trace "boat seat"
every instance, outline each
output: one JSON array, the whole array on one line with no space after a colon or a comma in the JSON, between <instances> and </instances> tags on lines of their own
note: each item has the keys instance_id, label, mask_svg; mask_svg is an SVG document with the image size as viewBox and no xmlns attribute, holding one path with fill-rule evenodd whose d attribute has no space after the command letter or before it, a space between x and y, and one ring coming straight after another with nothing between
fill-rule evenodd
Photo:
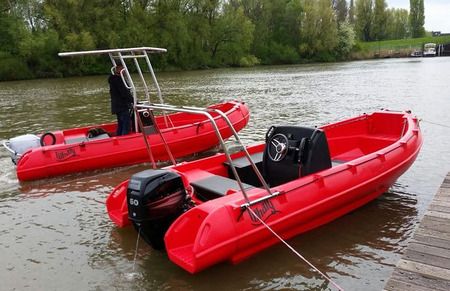
<instances>
[{"instance_id":1,"label":"boat seat","mask_svg":"<svg viewBox=\"0 0 450 291\"><path fill-rule=\"evenodd\" d=\"M263 158L263 174L266 180L271 187L277 186L307 175L332 167L328 145L325 133L321 130L316 128L310 128L295 126L272 126L268 131L266 135L266 145ZM287 139L288 143L286 146L286 155L279 161L273 161L269 156L269 150L272 148L267 144L276 134L283 134Z\"/></svg>"},{"instance_id":2,"label":"boat seat","mask_svg":"<svg viewBox=\"0 0 450 291\"><path fill-rule=\"evenodd\" d=\"M241 191L237 181L226 177L211 174L203 178L196 181L190 183L195 190L196 195L201 201L206 201L222 197L228 194L231 190L237 191ZM243 183L242 184L245 190L250 190L254 186Z\"/></svg>"},{"instance_id":3,"label":"boat seat","mask_svg":"<svg viewBox=\"0 0 450 291\"><path fill-rule=\"evenodd\" d=\"M235 168L242 182L252 185L256 187L260 187L261 183L251 165L246 156L242 156L244 157L237 158L232 161ZM260 172L262 173L263 152L258 152L250 155L252 160L255 164ZM228 177L234 177L234 175L230 165L228 161L224 162L228 170Z\"/></svg>"}]
</instances>

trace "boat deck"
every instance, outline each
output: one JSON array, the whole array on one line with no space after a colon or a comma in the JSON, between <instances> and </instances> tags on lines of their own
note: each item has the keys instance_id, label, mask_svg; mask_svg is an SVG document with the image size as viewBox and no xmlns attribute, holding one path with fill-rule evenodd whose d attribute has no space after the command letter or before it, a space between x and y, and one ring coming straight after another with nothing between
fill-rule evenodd
<instances>
[{"instance_id":1,"label":"boat deck","mask_svg":"<svg viewBox=\"0 0 450 291\"><path fill-rule=\"evenodd\" d=\"M383 290L415 290L419 291L424 290L450 290L450 173L448 173L425 214L413 237Z\"/></svg>"}]
</instances>

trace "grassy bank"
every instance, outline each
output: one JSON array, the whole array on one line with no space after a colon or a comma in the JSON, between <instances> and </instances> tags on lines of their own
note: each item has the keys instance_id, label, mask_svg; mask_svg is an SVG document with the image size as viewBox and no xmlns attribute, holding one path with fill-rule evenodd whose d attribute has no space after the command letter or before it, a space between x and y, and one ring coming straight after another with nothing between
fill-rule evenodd
<instances>
[{"instance_id":1,"label":"grassy bank","mask_svg":"<svg viewBox=\"0 0 450 291\"><path fill-rule=\"evenodd\" d=\"M409 56L412 51L417 50L422 50L425 43L448 44L450 43L450 36L441 36L439 37L429 37L417 38L394 40L379 41L369 42L361 42L357 43L356 50L352 54L351 59L364 59L378 57L404 57Z\"/></svg>"}]
</instances>

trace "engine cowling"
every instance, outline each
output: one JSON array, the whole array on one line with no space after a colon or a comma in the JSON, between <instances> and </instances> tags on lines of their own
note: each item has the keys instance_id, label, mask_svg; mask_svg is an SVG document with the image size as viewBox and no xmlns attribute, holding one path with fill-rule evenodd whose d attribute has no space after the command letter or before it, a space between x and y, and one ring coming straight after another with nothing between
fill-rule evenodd
<instances>
[{"instance_id":1,"label":"engine cowling","mask_svg":"<svg viewBox=\"0 0 450 291\"><path fill-rule=\"evenodd\" d=\"M178 217L188 208L187 195L180 175L174 172L166 170L146 170L133 175L129 181L127 193L128 217L142 238L155 249L164 249L164 236L167 230L176 218Z\"/></svg>"}]
</instances>

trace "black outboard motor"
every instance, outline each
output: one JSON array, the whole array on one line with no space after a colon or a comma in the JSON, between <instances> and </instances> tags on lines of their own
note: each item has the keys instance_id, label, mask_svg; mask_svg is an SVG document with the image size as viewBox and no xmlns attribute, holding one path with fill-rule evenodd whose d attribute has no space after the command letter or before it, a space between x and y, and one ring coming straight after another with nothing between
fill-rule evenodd
<instances>
[{"instance_id":1,"label":"black outboard motor","mask_svg":"<svg viewBox=\"0 0 450 291\"><path fill-rule=\"evenodd\" d=\"M128 218L146 242L156 249L164 249L164 236L167 230L176 218L180 216L183 212L187 210L189 205L187 195L181 177L177 174L171 171L163 170L146 170L133 175L129 181L127 192Z\"/></svg>"}]
</instances>

